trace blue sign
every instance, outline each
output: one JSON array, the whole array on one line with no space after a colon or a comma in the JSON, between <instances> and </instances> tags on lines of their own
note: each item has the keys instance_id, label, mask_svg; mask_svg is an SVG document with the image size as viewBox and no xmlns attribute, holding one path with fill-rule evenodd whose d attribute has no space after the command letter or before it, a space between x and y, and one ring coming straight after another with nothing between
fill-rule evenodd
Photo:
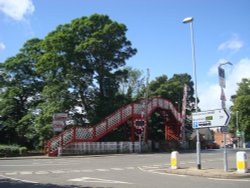
<instances>
[{"instance_id":1,"label":"blue sign","mask_svg":"<svg viewBox=\"0 0 250 188\"><path fill-rule=\"evenodd\" d=\"M195 129L199 127L199 123L195 121L194 123L193 121L193 128Z\"/></svg>"}]
</instances>

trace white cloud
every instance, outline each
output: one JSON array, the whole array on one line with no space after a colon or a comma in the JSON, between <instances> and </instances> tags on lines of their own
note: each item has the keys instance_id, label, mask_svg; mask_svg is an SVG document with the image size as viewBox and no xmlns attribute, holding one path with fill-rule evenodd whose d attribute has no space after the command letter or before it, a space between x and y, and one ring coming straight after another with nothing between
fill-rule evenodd
<instances>
[{"instance_id":1,"label":"white cloud","mask_svg":"<svg viewBox=\"0 0 250 188\"><path fill-rule=\"evenodd\" d=\"M236 64L235 64L229 68L225 68L226 72L226 83L225 94L227 99L226 103L228 108L233 104L230 100L230 99L232 95L236 94L238 87L237 83L240 83L243 78L247 78L250 79L250 68L249 70L250 64L250 58L246 58L241 60ZM199 97L200 101L199 106L203 111L205 110L216 109L221 108L220 94L221 94L220 86L216 83L209 83L211 84L206 83L206 84L200 86L199 91Z\"/></svg>"},{"instance_id":2,"label":"white cloud","mask_svg":"<svg viewBox=\"0 0 250 188\"><path fill-rule=\"evenodd\" d=\"M241 41L241 40L237 34L235 34L227 41L222 43L218 46L218 50L220 51L229 50L237 51L243 47L243 41Z\"/></svg>"},{"instance_id":3,"label":"white cloud","mask_svg":"<svg viewBox=\"0 0 250 188\"><path fill-rule=\"evenodd\" d=\"M0 51L6 50L5 49L6 47L4 43L0 42Z\"/></svg>"},{"instance_id":4,"label":"white cloud","mask_svg":"<svg viewBox=\"0 0 250 188\"><path fill-rule=\"evenodd\" d=\"M32 0L0 0L0 12L2 12L6 15L10 17L15 20L20 21L25 20L25 16L34 12L35 8L33 4Z\"/></svg>"}]
</instances>

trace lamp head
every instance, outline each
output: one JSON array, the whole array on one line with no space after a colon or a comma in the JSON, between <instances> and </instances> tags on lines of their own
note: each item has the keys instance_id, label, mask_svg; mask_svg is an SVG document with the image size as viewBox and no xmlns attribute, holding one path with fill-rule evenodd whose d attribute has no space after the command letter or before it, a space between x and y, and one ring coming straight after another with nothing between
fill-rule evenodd
<instances>
[{"instance_id":1,"label":"lamp head","mask_svg":"<svg viewBox=\"0 0 250 188\"><path fill-rule=\"evenodd\" d=\"M220 63L219 66L221 67L223 65L230 64L228 65L233 65L231 62L227 61L226 62Z\"/></svg>"},{"instance_id":2,"label":"lamp head","mask_svg":"<svg viewBox=\"0 0 250 188\"><path fill-rule=\"evenodd\" d=\"M193 21L194 20L193 17L187 17L182 21L185 25L185 23L189 23Z\"/></svg>"}]
</instances>

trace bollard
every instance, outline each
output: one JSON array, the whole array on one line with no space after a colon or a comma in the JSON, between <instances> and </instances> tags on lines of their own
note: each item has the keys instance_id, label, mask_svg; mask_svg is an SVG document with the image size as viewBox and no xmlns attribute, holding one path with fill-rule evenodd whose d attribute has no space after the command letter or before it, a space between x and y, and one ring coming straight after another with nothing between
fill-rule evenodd
<instances>
[{"instance_id":1,"label":"bollard","mask_svg":"<svg viewBox=\"0 0 250 188\"><path fill-rule=\"evenodd\" d=\"M171 169L178 169L179 167L179 152L175 151L174 150L171 154Z\"/></svg>"},{"instance_id":2,"label":"bollard","mask_svg":"<svg viewBox=\"0 0 250 188\"><path fill-rule=\"evenodd\" d=\"M237 168L237 172L240 173L247 173L248 171L247 157L246 152L241 151L236 153Z\"/></svg>"},{"instance_id":3,"label":"bollard","mask_svg":"<svg viewBox=\"0 0 250 188\"><path fill-rule=\"evenodd\" d=\"M58 147L58 156L59 158L62 154L62 147Z\"/></svg>"}]
</instances>

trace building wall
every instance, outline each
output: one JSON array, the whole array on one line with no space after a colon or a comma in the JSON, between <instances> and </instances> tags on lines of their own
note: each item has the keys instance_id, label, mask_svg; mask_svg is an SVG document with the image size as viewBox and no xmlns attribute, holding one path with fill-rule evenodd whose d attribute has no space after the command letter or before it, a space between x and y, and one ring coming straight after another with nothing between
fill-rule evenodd
<instances>
[{"instance_id":1,"label":"building wall","mask_svg":"<svg viewBox=\"0 0 250 188\"><path fill-rule=\"evenodd\" d=\"M223 137L224 134L220 132L214 132L214 139L217 144L221 146L225 145L224 144L223 141L224 139L224 135ZM225 143L229 144L232 144L232 134L230 133L228 133L226 137L227 142Z\"/></svg>"}]
</instances>

